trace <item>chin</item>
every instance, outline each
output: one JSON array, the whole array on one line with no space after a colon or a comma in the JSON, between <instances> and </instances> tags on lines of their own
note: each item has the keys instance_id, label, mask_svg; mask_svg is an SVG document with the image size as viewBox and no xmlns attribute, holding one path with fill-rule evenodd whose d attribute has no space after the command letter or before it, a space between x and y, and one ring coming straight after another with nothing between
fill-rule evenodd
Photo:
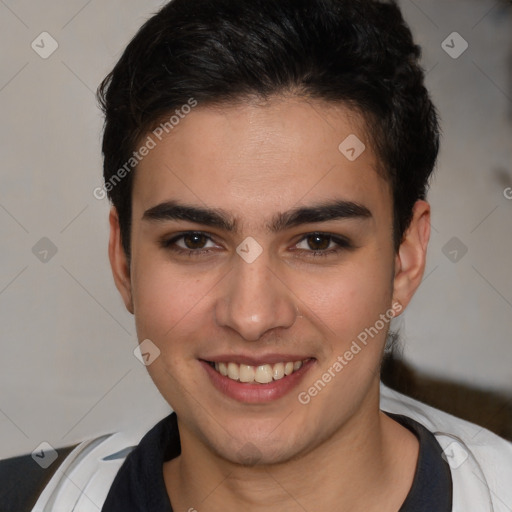
<instances>
[{"instance_id":1,"label":"chin","mask_svg":"<svg viewBox=\"0 0 512 512\"><path fill-rule=\"evenodd\" d=\"M222 458L232 463L249 467L271 465L285 463L295 458L306 451L304 444L304 435L298 436L291 435L289 431L273 435L266 432L253 435L247 430L238 430L244 435L233 436L226 439L226 432L223 432L224 435L214 440L207 441L212 451Z\"/></svg>"}]
</instances>

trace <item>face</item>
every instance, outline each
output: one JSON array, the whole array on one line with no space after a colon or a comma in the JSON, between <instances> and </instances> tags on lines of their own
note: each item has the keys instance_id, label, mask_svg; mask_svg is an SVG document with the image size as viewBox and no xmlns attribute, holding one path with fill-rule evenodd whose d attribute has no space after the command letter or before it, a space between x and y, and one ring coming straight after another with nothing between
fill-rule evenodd
<instances>
[{"instance_id":1,"label":"face","mask_svg":"<svg viewBox=\"0 0 512 512\"><path fill-rule=\"evenodd\" d=\"M378 371L390 317L406 305L418 283L417 274L421 274L428 229L422 220L429 216L427 205L413 220L414 231L400 254L394 254L392 232L392 195L389 185L377 172L377 160L359 116L343 107L291 98L273 100L263 105L246 103L215 109L198 106L140 162L134 178L131 269L126 269L115 212L111 214L112 231L110 253L116 283L135 319L139 341L150 339L161 353L147 368L157 387L178 415L180 432L211 452L232 461L282 462L311 450L352 423L356 425L378 410ZM357 159L338 148L352 134L367 146Z\"/></svg>"}]
</instances>

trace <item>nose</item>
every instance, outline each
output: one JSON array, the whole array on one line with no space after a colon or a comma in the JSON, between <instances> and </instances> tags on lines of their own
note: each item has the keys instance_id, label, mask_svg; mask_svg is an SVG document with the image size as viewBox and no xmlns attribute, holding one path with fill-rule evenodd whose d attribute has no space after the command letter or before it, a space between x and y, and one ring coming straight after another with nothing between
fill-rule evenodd
<instances>
[{"instance_id":1,"label":"nose","mask_svg":"<svg viewBox=\"0 0 512 512\"><path fill-rule=\"evenodd\" d=\"M295 305L294 296L291 290L280 277L277 271L271 269L267 258L261 256L254 262L248 263L240 258L235 261L234 267L225 280L219 297L216 303L215 314L218 325L230 328L237 332L242 338L248 341L257 341L267 332L277 328L289 328L294 324L298 310Z\"/></svg>"}]
</instances>

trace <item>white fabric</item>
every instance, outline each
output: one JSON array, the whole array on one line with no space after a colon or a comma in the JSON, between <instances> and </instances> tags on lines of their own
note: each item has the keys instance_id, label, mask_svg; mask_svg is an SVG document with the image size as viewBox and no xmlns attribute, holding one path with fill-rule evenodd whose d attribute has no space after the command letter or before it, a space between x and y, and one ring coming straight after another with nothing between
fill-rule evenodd
<instances>
[{"instance_id":1,"label":"white fabric","mask_svg":"<svg viewBox=\"0 0 512 512\"><path fill-rule=\"evenodd\" d=\"M405 415L422 424L433 433L445 451L446 459L450 464L453 482L454 501L452 512L512 512L512 444L476 425L457 418L412 399L381 385L381 409L388 412ZM41 495L32 512L97 512L101 509L112 483L130 448L137 445L144 434L136 430L99 437L83 442L72 451L61 465Z\"/></svg>"},{"instance_id":2,"label":"white fabric","mask_svg":"<svg viewBox=\"0 0 512 512\"><path fill-rule=\"evenodd\" d=\"M382 410L407 416L422 424L433 433L445 452L445 458L450 465L453 483L453 503L452 512L512 512L512 444L479 426L460 419L405 396L381 385L381 406Z\"/></svg>"}]
</instances>

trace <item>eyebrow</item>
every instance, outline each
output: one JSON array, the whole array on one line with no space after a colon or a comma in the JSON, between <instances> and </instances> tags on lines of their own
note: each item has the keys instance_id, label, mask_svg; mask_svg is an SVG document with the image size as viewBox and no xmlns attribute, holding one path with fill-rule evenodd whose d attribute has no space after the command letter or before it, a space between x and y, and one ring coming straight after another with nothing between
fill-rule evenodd
<instances>
[{"instance_id":1,"label":"eyebrow","mask_svg":"<svg viewBox=\"0 0 512 512\"><path fill-rule=\"evenodd\" d=\"M352 219L364 220L373 218L371 211L365 206L357 202L341 200L336 200L305 207L298 207L286 212L276 214L269 224L267 224L267 229L272 232L278 232L304 224L317 223L335 220ZM148 209L144 213L142 219L149 222L175 221L185 221L217 228L230 232L238 231L238 223L236 219L220 209L215 209L182 204L175 201L166 201Z\"/></svg>"}]
</instances>

